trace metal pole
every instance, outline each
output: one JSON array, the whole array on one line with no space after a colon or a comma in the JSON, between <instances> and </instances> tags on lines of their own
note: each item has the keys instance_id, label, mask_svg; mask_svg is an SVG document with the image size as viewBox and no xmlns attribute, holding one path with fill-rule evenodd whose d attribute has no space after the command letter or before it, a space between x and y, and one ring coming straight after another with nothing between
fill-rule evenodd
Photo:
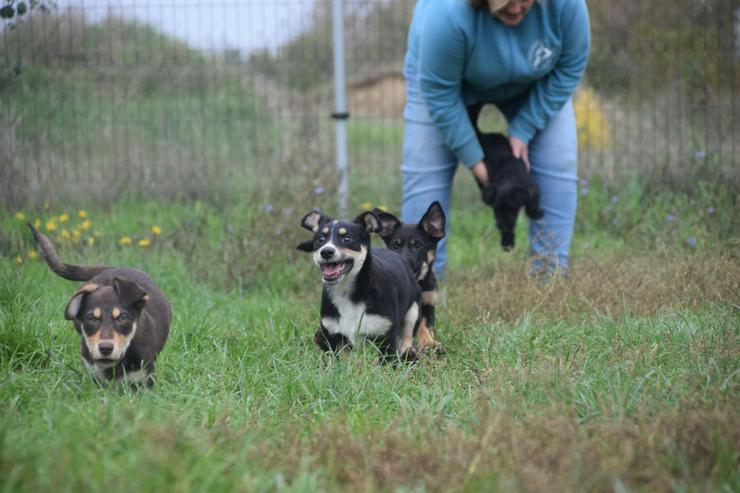
<instances>
[{"instance_id":1,"label":"metal pole","mask_svg":"<svg viewBox=\"0 0 740 493\"><path fill-rule=\"evenodd\" d=\"M335 110L331 117L335 120L335 129L336 145L335 149L336 163L339 174L338 199L340 217L346 217L348 205L347 128L347 120L349 116L347 109L345 81L344 50L344 27L343 0L333 0L333 54L335 101Z\"/></svg>"}]
</instances>

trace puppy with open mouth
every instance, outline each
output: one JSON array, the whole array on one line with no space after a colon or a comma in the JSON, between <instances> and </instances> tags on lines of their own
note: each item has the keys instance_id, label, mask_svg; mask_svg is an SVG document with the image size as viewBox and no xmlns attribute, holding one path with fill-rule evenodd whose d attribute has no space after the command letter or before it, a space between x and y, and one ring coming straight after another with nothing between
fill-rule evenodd
<instances>
[{"instance_id":1,"label":"puppy with open mouth","mask_svg":"<svg viewBox=\"0 0 740 493\"><path fill-rule=\"evenodd\" d=\"M122 267L70 265L63 262L49 238L28 224L45 260L52 271L65 279L85 282L73 295L65 310L65 318L73 322L75 329L81 337L81 358L83 363L99 381L124 381L128 383L142 383L151 387L155 359L163 348L168 336L172 313L168 300L146 273L135 269Z\"/></svg>"},{"instance_id":2,"label":"puppy with open mouth","mask_svg":"<svg viewBox=\"0 0 740 493\"><path fill-rule=\"evenodd\" d=\"M303 217L301 225L314 233L313 239L299 244L298 249L312 254L313 261L321 271L323 287L320 313L322 322L313 339L319 347L327 351L337 352L346 347L352 348L362 339L371 340L383 353L384 359L394 356L406 360L416 359L416 353L412 345L413 337L418 327L421 292L414 274L408 262L400 255L388 249L371 248L371 234L380 232L383 224L373 211L365 211L350 222L336 220L324 215L319 210L313 210Z\"/></svg>"}]
</instances>

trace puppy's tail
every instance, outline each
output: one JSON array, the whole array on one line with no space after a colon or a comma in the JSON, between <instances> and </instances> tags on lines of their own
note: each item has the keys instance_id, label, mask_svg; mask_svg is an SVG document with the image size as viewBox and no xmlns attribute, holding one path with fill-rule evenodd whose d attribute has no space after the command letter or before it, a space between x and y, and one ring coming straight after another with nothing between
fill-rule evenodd
<instances>
[{"instance_id":1,"label":"puppy's tail","mask_svg":"<svg viewBox=\"0 0 740 493\"><path fill-rule=\"evenodd\" d=\"M44 258L51 270L63 278L74 281L87 281L111 267L105 266L82 266L66 264L62 261L50 239L38 230L32 225L28 223L30 229L36 242L39 247Z\"/></svg>"}]
</instances>

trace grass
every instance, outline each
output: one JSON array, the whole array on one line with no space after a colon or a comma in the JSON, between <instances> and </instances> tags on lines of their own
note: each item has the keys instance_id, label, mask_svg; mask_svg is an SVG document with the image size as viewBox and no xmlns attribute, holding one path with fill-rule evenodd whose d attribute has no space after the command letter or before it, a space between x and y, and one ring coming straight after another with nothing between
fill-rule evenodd
<instances>
[{"instance_id":1,"label":"grass","mask_svg":"<svg viewBox=\"0 0 740 493\"><path fill-rule=\"evenodd\" d=\"M315 267L293 247L308 236L298 225L301 215L315 206L334 212L333 140L326 93L294 93L249 73L248 66L195 51L146 27L110 18L95 27L68 15L38 18L3 38L4 63L22 61L22 76L2 79L5 109L0 124L0 179L4 208L0 218L0 485L1 491L399 491L740 491L740 432L738 425L740 246L736 174L722 154L676 138L665 157L644 152L659 127L645 129L646 114L619 104L626 160L640 178L626 179L617 165L585 152L570 278L542 284L527 277L526 220L518 223L516 252L501 253L491 211L480 206L476 188L464 170L455 182L448 279L438 314L438 331L446 355L425 357L416 365L379 365L373 348L361 348L342 360L321 356L311 342L318 320L320 284ZM26 220L46 226L68 262L128 265L147 270L171 300L175 312L170 339L158 361L153 391L98 387L79 362L79 338L61 313L76 285L56 277L34 255ZM354 118L349 122L351 211L381 204L398 213L401 123ZM492 131L503 123L491 113L483 118ZM688 126L683 135L703 135Z\"/></svg>"},{"instance_id":2,"label":"grass","mask_svg":"<svg viewBox=\"0 0 740 493\"><path fill-rule=\"evenodd\" d=\"M320 283L308 259L291 248L305 235L297 225L303 211L296 202L267 209L262 205L123 201L111 207L87 207L92 225L78 244L57 237L63 257L74 262L103 262L141 267L155 278L174 305L171 339L158 360L157 383L153 391L99 388L78 361L79 339L61 313L75 285L56 277L40 261L27 258L31 241L21 222L8 213L0 223L0 390L0 484L4 491L191 490L301 491L735 491L739 488L738 365L740 334L738 247L732 197L718 188L701 188L694 196L648 195L637 183L616 191L599 182L583 183L572 278L541 285L522 275L527 261L522 247L512 254L499 253L490 211L478 207L469 181L458 179L446 303L440 305L438 331L447 351L443 357L427 357L415 366L379 365L371 347L337 360L320 355L310 341L317 324ZM73 209L24 210L30 220L69 213L68 227L78 223ZM146 249L135 245L143 237L154 240ZM125 234L134 240L130 247L118 243ZM523 245L525 236L523 220L517 235ZM162 228L160 236L150 233L154 223ZM83 239L91 233L96 239L91 247Z\"/></svg>"}]
</instances>

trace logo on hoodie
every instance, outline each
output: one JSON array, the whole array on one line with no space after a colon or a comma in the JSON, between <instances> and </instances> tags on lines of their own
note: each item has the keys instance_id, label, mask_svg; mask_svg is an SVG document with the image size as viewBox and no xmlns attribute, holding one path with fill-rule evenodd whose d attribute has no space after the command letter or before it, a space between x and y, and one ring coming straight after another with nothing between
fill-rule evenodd
<instances>
[{"instance_id":1,"label":"logo on hoodie","mask_svg":"<svg viewBox=\"0 0 740 493\"><path fill-rule=\"evenodd\" d=\"M551 66L556 54L555 48L550 45L544 40L539 40L532 44L530 47L528 55L528 60L530 65L533 70L538 71L547 69Z\"/></svg>"}]
</instances>

